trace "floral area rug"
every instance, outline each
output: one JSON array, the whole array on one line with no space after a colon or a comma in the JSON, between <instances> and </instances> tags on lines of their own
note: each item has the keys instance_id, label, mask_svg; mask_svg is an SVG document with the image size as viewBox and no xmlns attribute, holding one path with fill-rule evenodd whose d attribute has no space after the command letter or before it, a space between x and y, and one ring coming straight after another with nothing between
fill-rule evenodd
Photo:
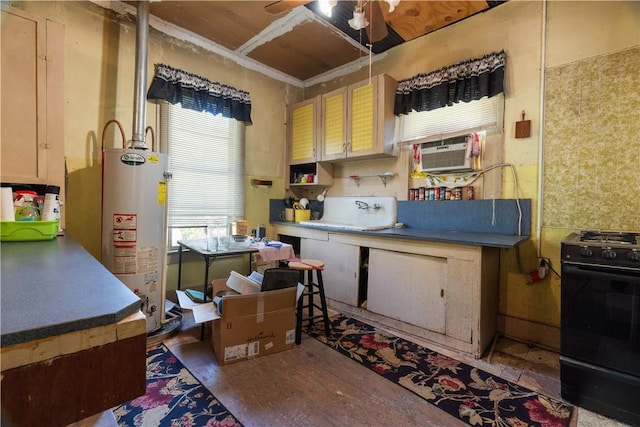
<instances>
[{"instance_id":1,"label":"floral area rug","mask_svg":"<svg viewBox=\"0 0 640 427\"><path fill-rule=\"evenodd\" d=\"M573 407L559 400L548 397L403 339L375 329L367 324L341 315L331 318L331 337L325 337L324 326L316 323L315 329L306 330L308 334L384 377L406 388L446 412L473 426L532 426L561 427L569 425Z\"/></svg>"},{"instance_id":2,"label":"floral area rug","mask_svg":"<svg viewBox=\"0 0 640 427\"><path fill-rule=\"evenodd\" d=\"M178 427L208 426L233 427L242 425L188 370L166 346L162 344L147 350L147 391L145 395L112 409L119 426Z\"/></svg>"}]
</instances>

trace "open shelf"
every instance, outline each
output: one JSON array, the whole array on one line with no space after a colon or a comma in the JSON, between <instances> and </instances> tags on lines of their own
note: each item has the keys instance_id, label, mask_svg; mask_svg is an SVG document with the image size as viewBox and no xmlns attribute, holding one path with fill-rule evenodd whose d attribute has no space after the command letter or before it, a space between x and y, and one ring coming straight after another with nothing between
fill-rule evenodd
<instances>
[{"instance_id":1,"label":"open shelf","mask_svg":"<svg viewBox=\"0 0 640 427\"><path fill-rule=\"evenodd\" d=\"M396 175L390 172L386 172L382 174L366 175L352 175L348 177L355 182L358 187L360 184L360 179L364 178L379 177L386 188L387 183L387 180L392 178Z\"/></svg>"}]
</instances>

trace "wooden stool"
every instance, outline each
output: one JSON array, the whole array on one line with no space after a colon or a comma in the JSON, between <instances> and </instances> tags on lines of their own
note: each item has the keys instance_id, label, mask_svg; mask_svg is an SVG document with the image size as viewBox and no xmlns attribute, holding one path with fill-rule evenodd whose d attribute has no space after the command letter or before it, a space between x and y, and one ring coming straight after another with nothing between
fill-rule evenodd
<instances>
[{"instance_id":1,"label":"wooden stool","mask_svg":"<svg viewBox=\"0 0 640 427\"><path fill-rule=\"evenodd\" d=\"M302 321L308 321L309 325L313 325L316 318L323 318L325 329L325 333L327 337L330 335L330 327L322 276L322 270L324 267L324 262L313 259L302 259L298 261L290 261L288 264L289 268L300 271L300 281L305 287L305 288L297 304L297 319L295 340L298 345L301 343ZM319 295L321 305L319 307L314 300L314 295ZM314 316L314 307L320 309L322 313ZM317 283L313 283L313 271L316 271ZM308 309L307 317L303 317L304 308ZM305 270L308 274L305 282Z\"/></svg>"}]
</instances>

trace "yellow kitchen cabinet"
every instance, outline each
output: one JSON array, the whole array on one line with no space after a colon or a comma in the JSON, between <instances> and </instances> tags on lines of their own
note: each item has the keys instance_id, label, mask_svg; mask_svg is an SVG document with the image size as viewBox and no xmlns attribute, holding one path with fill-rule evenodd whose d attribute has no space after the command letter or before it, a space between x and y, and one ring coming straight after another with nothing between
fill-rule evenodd
<instances>
[{"instance_id":1,"label":"yellow kitchen cabinet","mask_svg":"<svg viewBox=\"0 0 640 427\"><path fill-rule=\"evenodd\" d=\"M294 105L290 108L289 127L289 165L311 163L317 161L317 150L318 128L320 116L319 105L319 98L316 97Z\"/></svg>"},{"instance_id":2,"label":"yellow kitchen cabinet","mask_svg":"<svg viewBox=\"0 0 640 427\"><path fill-rule=\"evenodd\" d=\"M288 188L306 188L310 186L330 186L333 182L333 167L329 164L322 164L318 162L318 149L317 144L319 132L320 116L320 98L319 96L294 105L290 108L288 144L289 163L287 173Z\"/></svg>"},{"instance_id":3,"label":"yellow kitchen cabinet","mask_svg":"<svg viewBox=\"0 0 640 427\"><path fill-rule=\"evenodd\" d=\"M60 24L33 16L20 10L2 4L2 33L12 36L1 37L1 142L1 179L3 183L54 185L61 186L60 198L64 198L64 104L64 60L64 27Z\"/></svg>"},{"instance_id":4,"label":"yellow kitchen cabinet","mask_svg":"<svg viewBox=\"0 0 640 427\"><path fill-rule=\"evenodd\" d=\"M324 161L334 161L355 158L359 159L394 156L394 143L395 117L393 113L394 100L397 83L392 77L383 74L346 87L335 90L321 96L321 110L322 116L320 130L320 159Z\"/></svg>"}]
</instances>

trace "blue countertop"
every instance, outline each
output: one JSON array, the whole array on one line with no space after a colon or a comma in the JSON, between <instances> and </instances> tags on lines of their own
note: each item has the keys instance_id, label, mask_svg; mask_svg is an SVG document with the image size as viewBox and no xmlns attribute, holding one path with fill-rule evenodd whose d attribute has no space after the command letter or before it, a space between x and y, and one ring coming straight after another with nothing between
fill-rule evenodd
<instances>
[{"instance_id":1,"label":"blue countertop","mask_svg":"<svg viewBox=\"0 0 640 427\"><path fill-rule=\"evenodd\" d=\"M1 347L3 347L119 322L140 309L140 299L82 247L69 236L59 236L49 241L19 242L2 242L0 246L1 273L0 306Z\"/></svg>"},{"instance_id":2,"label":"blue countertop","mask_svg":"<svg viewBox=\"0 0 640 427\"><path fill-rule=\"evenodd\" d=\"M405 225L401 228L390 228L372 231L357 231L338 228L318 227L279 220L279 213L283 208L282 200L272 199L270 205L270 220L271 224L287 225L335 232L423 241L432 241L502 248L511 248L530 238L531 218L531 199L466 200L437 202L433 201L397 201L397 221ZM312 210L322 211L322 205L312 203Z\"/></svg>"},{"instance_id":3,"label":"blue countertop","mask_svg":"<svg viewBox=\"0 0 640 427\"><path fill-rule=\"evenodd\" d=\"M362 235L366 235L374 237L393 238L400 238L409 240L424 241L431 241L449 243L473 245L502 248L511 248L523 241L527 240L529 236L523 236L495 233L470 232L450 231L438 231L415 229L406 227L400 228L389 228L380 230L366 231L347 230L339 228L321 227L315 227L311 225L301 225L297 223L280 221L276 221L271 224L283 225L341 233Z\"/></svg>"}]
</instances>

